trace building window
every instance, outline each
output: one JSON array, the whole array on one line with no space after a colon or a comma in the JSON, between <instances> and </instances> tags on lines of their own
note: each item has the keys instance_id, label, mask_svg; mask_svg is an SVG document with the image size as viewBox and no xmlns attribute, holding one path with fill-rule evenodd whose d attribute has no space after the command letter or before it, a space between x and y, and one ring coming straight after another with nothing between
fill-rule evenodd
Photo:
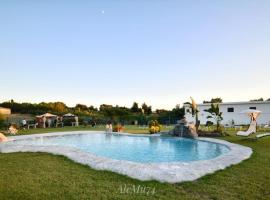
<instances>
[{"instance_id":1,"label":"building window","mask_svg":"<svg viewBox=\"0 0 270 200\"><path fill-rule=\"evenodd\" d=\"M256 107L249 107L249 109L257 110L256 109Z\"/></svg>"},{"instance_id":2,"label":"building window","mask_svg":"<svg viewBox=\"0 0 270 200\"><path fill-rule=\"evenodd\" d=\"M234 108L233 107L229 107L227 110L227 112L234 112Z\"/></svg>"}]
</instances>

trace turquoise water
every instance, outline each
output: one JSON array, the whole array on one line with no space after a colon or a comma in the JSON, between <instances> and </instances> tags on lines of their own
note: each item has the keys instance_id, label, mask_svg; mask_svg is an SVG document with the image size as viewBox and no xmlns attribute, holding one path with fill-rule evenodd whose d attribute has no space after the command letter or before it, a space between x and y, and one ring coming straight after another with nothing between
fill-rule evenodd
<instances>
[{"instance_id":1,"label":"turquoise water","mask_svg":"<svg viewBox=\"0 0 270 200\"><path fill-rule=\"evenodd\" d=\"M12 141L13 143L21 145L38 145L47 146L54 145L72 147L100 156L106 157L119 160L124 160L145 163L176 162L181 161L189 162L188 161L206 160L214 158L229 151L227 146L215 143L183 138L165 137L153 136L155 137L143 136L137 136L117 135L98 133L92 133L88 134L76 134L60 136L40 137L32 139Z\"/></svg>"}]
</instances>

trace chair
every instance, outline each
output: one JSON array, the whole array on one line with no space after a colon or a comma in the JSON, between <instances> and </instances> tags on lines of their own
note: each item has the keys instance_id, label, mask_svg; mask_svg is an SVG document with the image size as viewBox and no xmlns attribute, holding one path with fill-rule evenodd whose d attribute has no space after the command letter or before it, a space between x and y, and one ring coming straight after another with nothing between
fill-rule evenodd
<instances>
[{"instance_id":1,"label":"chair","mask_svg":"<svg viewBox=\"0 0 270 200\"><path fill-rule=\"evenodd\" d=\"M8 140L5 136L4 134L0 133L0 142L4 142L8 141Z\"/></svg>"},{"instance_id":2,"label":"chair","mask_svg":"<svg viewBox=\"0 0 270 200\"><path fill-rule=\"evenodd\" d=\"M262 134L258 134L256 137L256 138L260 138L268 136L270 136L270 133L266 133Z\"/></svg>"},{"instance_id":3,"label":"chair","mask_svg":"<svg viewBox=\"0 0 270 200\"><path fill-rule=\"evenodd\" d=\"M236 135L241 136L248 136L252 134L252 133L256 133L256 124L257 126L256 121L252 121L247 131L238 131Z\"/></svg>"}]
</instances>

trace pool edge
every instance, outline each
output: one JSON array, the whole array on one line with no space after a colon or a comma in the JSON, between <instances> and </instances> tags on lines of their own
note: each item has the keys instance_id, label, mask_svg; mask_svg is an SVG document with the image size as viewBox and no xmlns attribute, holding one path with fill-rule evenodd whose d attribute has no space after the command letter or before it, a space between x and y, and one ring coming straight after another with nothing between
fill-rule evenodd
<instances>
[{"instance_id":1,"label":"pool edge","mask_svg":"<svg viewBox=\"0 0 270 200\"><path fill-rule=\"evenodd\" d=\"M186 181L192 181L206 175L239 163L249 158L253 152L251 148L236 144L224 140L209 138L198 138L199 140L217 143L228 146L230 150L228 153L209 160L205 160L188 162L153 163L151 164L134 162L122 160L115 160L94 155L74 148L55 146L41 146L19 145L13 145L6 143L0 143L0 152L3 153L26 152L44 152L56 155L63 155L76 162L87 165L96 170L106 170L111 171L143 181L150 180L156 180L161 182L176 183ZM75 134L85 134L93 132L98 133L105 133L102 131L75 131L71 132L58 132L39 134L35 134L9 137L9 139L16 140L38 137L49 136L57 136ZM160 136L158 135L132 134L127 133L122 133L122 135L153 136Z\"/></svg>"}]
</instances>

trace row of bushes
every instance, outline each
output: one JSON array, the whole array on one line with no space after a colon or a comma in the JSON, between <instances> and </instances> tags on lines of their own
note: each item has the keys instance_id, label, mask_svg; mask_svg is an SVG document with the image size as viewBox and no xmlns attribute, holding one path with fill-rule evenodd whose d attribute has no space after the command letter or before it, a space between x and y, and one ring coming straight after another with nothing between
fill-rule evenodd
<instances>
[{"instance_id":1,"label":"row of bushes","mask_svg":"<svg viewBox=\"0 0 270 200\"><path fill-rule=\"evenodd\" d=\"M94 119L98 124L100 120L104 124L110 120L111 121L121 122L123 124L132 124L135 120L139 124L147 124L151 120L157 119L161 124L175 124L179 118L180 120L184 115L184 108L177 105L174 109L170 110L157 110L153 114L151 110L151 106L144 104L141 109L136 103L131 108L123 107L108 105L100 105L100 109L94 108L93 106L87 107L86 105L78 104L74 107L69 107L62 102L52 102L46 103L44 102L36 104L28 103L19 103L12 100L11 101L5 102L0 103L0 107L10 108L12 111L12 113L38 115L49 112L54 114L61 115L69 112L74 114L80 117L86 117Z\"/></svg>"},{"instance_id":2,"label":"row of bushes","mask_svg":"<svg viewBox=\"0 0 270 200\"><path fill-rule=\"evenodd\" d=\"M149 124L149 132L152 134L157 133L161 131L161 126L157 120L151 120ZM7 127L6 122L3 116L1 114L0 117L0 129L8 128ZM65 118L67 119L63 119L63 125L66 126L71 126L72 122L76 121L72 118ZM90 120L83 119L79 118L79 123L82 124L86 125L95 123L94 121ZM113 131L118 132L124 131L123 130L123 126L118 124L113 127ZM35 120L31 121L28 121L28 123L35 123Z\"/></svg>"}]
</instances>

